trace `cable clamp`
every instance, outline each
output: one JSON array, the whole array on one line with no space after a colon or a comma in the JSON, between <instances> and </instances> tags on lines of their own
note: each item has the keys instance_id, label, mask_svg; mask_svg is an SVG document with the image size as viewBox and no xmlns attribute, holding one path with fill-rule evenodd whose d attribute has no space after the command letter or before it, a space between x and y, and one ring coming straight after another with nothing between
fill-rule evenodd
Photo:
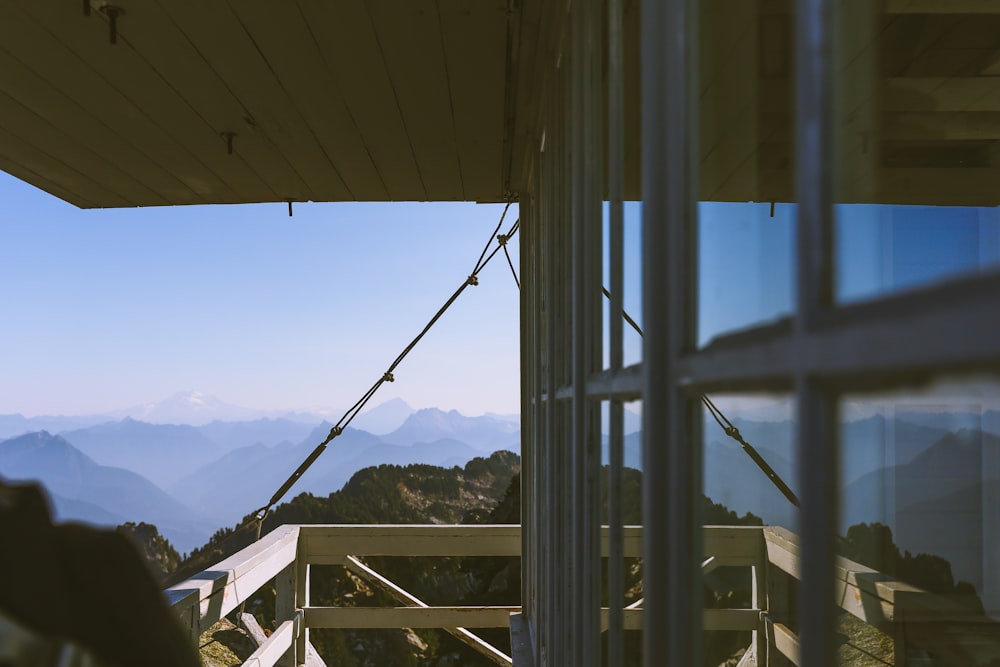
<instances>
[{"instance_id":1,"label":"cable clamp","mask_svg":"<svg viewBox=\"0 0 1000 667\"><path fill-rule=\"evenodd\" d=\"M501 246L505 246L506 245L509 238L507 235L503 234L498 234L497 237L498 242Z\"/></svg>"},{"instance_id":2,"label":"cable clamp","mask_svg":"<svg viewBox=\"0 0 1000 667\"><path fill-rule=\"evenodd\" d=\"M479 283L478 276L475 274L473 274L469 276L467 280L467 284L473 286L477 286Z\"/></svg>"},{"instance_id":3,"label":"cable clamp","mask_svg":"<svg viewBox=\"0 0 1000 667\"><path fill-rule=\"evenodd\" d=\"M389 372L386 372L383 376L382 381L385 382L394 382L394 377L393 373Z\"/></svg>"},{"instance_id":4,"label":"cable clamp","mask_svg":"<svg viewBox=\"0 0 1000 667\"><path fill-rule=\"evenodd\" d=\"M339 426L333 426L330 431L327 440L328 442L334 438L338 436L343 432L343 428Z\"/></svg>"},{"instance_id":5,"label":"cable clamp","mask_svg":"<svg viewBox=\"0 0 1000 667\"><path fill-rule=\"evenodd\" d=\"M739 439L741 435L737 427L733 426L725 427L724 430L727 435L734 438Z\"/></svg>"}]
</instances>

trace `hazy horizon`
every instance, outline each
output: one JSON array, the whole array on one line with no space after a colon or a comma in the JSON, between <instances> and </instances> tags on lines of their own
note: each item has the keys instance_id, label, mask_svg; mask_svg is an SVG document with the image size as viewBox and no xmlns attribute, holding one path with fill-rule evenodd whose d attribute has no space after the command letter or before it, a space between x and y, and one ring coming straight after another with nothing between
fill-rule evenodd
<instances>
[{"instance_id":1,"label":"hazy horizon","mask_svg":"<svg viewBox=\"0 0 1000 667\"><path fill-rule=\"evenodd\" d=\"M503 205L391 203L297 203L291 219L284 204L81 210L1 172L0 193L6 204L0 220L0 245L5 251L0 267L0 308L7 322L0 330L0 377L0 414L95 414L160 400L178 391L197 390L252 409L291 410L311 407L350 407L364 394L469 274L500 217ZM501 252L396 370L394 382L379 389L377 402L403 396L418 403L448 405L469 413L508 412L519 409L518 291ZM504 232L518 219L515 204L504 222ZM509 247L515 266L518 262L516 239Z\"/></svg>"}]
</instances>

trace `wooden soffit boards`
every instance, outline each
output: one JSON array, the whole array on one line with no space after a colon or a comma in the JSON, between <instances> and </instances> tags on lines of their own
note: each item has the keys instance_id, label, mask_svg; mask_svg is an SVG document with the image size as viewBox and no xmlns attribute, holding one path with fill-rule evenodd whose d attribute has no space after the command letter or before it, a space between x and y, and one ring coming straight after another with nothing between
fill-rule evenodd
<instances>
[{"instance_id":1,"label":"wooden soffit boards","mask_svg":"<svg viewBox=\"0 0 1000 667\"><path fill-rule=\"evenodd\" d=\"M284 201L500 200L504 193L502 166L507 38L507 0L118 0L120 12L103 0L91 0L89 16L82 1L10 0L0 3L0 168L81 208Z\"/></svg>"}]
</instances>

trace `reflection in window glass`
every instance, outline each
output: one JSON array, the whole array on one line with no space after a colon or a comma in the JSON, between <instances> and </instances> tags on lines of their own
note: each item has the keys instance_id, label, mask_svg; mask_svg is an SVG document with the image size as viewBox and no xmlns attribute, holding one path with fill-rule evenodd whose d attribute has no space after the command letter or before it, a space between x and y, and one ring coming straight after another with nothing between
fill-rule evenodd
<instances>
[{"instance_id":1,"label":"reflection in window glass","mask_svg":"<svg viewBox=\"0 0 1000 667\"><path fill-rule=\"evenodd\" d=\"M641 259L642 251L641 226L642 206L641 202L624 202L623 211L623 269L624 285L623 308L627 317L623 326L623 365L628 366L640 362L642 358L642 341L640 332L642 328L642 282ZM603 214L603 246L604 251L602 280L603 287L610 292L610 234L609 203L604 201L602 208ZM606 294L602 301L603 343L603 365L607 368L610 364L610 298Z\"/></svg>"},{"instance_id":2,"label":"reflection in window glass","mask_svg":"<svg viewBox=\"0 0 1000 667\"><path fill-rule=\"evenodd\" d=\"M750 513L762 519L765 524L783 526L794 531L797 521L797 510L746 452L740 443L723 430L727 419L739 432L739 436L750 445L792 490L796 492L795 453L795 420L794 401L786 396L734 395L711 395L710 399L722 415L722 427L704 405L704 493L711 501L740 516Z\"/></svg>"},{"instance_id":3,"label":"reflection in window glass","mask_svg":"<svg viewBox=\"0 0 1000 667\"><path fill-rule=\"evenodd\" d=\"M703 574L707 610L746 609L770 609L776 614L787 612L777 620L787 624L792 588L782 579L783 590L775 584L781 576L777 569L764 567L765 531L761 526L782 526L790 532L797 523L797 509L753 459L750 452L761 459L792 491L795 487L794 402L786 396L714 395L704 404L703 444L704 500L701 510L706 535ZM766 650L764 632L713 630L709 624L705 634L705 665L735 664L747 652L761 656ZM741 543L750 547L749 552L760 555L744 561L737 553Z\"/></svg>"},{"instance_id":4,"label":"reflection in window glass","mask_svg":"<svg viewBox=\"0 0 1000 667\"><path fill-rule=\"evenodd\" d=\"M837 208L837 296L839 301L848 302L875 297L885 293L917 287L952 277L975 274L1000 264L1000 212L997 208L870 205L842 205Z\"/></svg>"},{"instance_id":5,"label":"reflection in window glass","mask_svg":"<svg viewBox=\"0 0 1000 667\"><path fill-rule=\"evenodd\" d=\"M699 94L697 101L698 137L697 176L699 205L698 209L697 344L702 347L718 336L771 322L791 314L795 297L792 282L794 271L794 204L793 151L793 76L794 14L791 0L762 3L733 0L703 0L698 3Z\"/></svg>"},{"instance_id":6,"label":"reflection in window glass","mask_svg":"<svg viewBox=\"0 0 1000 667\"><path fill-rule=\"evenodd\" d=\"M879 646L883 656L896 656L896 664L908 664L983 665L1000 656L1000 383L984 382L940 385L929 392L845 397L841 405L841 548L847 570L879 572L861 576L866 580L886 579L880 587L857 591L858 605L847 604L839 632L843 635L842 664L850 664L849 654ZM887 614L905 623L893 633L879 634L870 625L886 630ZM890 598L894 591L909 591Z\"/></svg>"},{"instance_id":7,"label":"reflection in window glass","mask_svg":"<svg viewBox=\"0 0 1000 667\"><path fill-rule=\"evenodd\" d=\"M794 268L793 258L795 205L777 204L772 208L770 204L745 203L703 202L699 204L698 263L698 343L701 347L718 335L769 322L791 314L795 297L792 279Z\"/></svg>"},{"instance_id":8,"label":"reflection in window glass","mask_svg":"<svg viewBox=\"0 0 1000 667\"><path fill-rule=\"evenodd\" d=\"M837 202L835 234L836 300L845 303L874 298L996 268L1000 263L1000 190L995 184L998 161L996 117L1000 82L996 76L1000 53L995 36L1000 28L1000 13L993 11L948 13L934 9L936 3L878 3L858 0L835 3L843 29L836 32L837 100L835 134L838 155Z\"/></svg>"}]
</instances>

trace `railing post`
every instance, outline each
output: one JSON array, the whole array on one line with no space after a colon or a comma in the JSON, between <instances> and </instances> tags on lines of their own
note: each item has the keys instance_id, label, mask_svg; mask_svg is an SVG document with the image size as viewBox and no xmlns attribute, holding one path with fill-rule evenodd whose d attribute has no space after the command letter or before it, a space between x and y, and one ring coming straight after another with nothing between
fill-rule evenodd
<instances>
[{"instance_id":1,"label":"railing post","mask_svg":"<svg viewBox=\"0 0 1000 667\"><path fill-rule=\"evenodd\" d=\"M752 567L751 584L751 605L752 609L768 610L768 579L767 575L768 565L767 555L763 531L761 531L760 549L758 555L756 564ZM758 629L753 631L750 649L753 653L757 666L766 665L769 656L768 635L764 616L762 612L758 625Z\"/></svg>"},{"instance_id":2,"label":"railing post","mask_svg":"<svg viewBox=\"0 0 1000 667\"><path fill-rule=\"evenodd\" d=\"M275 577L276 596L275 601L275 620L279 624L286 620L294 618L297 606L296 602L297 584L297 560L290 564ZM305 634L300 632L296 638L291 649L284 654L277 664L283 667L293 667L304 662L305 651L299 652L299 643L298 638Z\"/></svg>"},{"instance_id":3,"label":"railing post","mask_svg":"<svg viewBox=\"0 0 1000 667\"><path fill-rule=\"evenodd\" d=\"M906 636L906 629L902 611L898 607L895 611L896 622L893 623L892 629L893 651L893 665L907 665Z\"/></svg>"},{"instance_id":4,"label":"railing post","mask_svg":"<svg viewBox=\"0 0 1000 667\"><path fill-rule=\"evenodd\" d=\"M300 540L295 566L296 570L295 586L296 608L301 609L310 606L310 566L304 556L302 549L302 541ZM296 639L296 652L301 663L308 663L307 647L309 646L309 631L305 624L303 615L299 632Z\"/></svg>"},{"instance_id":5,"label":"railing post","mask_svg":"<svg viewBox=\"0 0 1000 667\"><path fill-rule=\"evenodd\" d=\"M771 564L765 537L762 564L763 575L766 588L766 597L764 609L766 609L768 617L772 622L786 624L791 614L790 603L792 593L790 585L791 577ZM775 648L770 642L774 640L774 634L769 631L765 633L764 643L766 647L766 663L758 653L757 666L787 665L787 661Z\"/></svg>"}]
</instances>

